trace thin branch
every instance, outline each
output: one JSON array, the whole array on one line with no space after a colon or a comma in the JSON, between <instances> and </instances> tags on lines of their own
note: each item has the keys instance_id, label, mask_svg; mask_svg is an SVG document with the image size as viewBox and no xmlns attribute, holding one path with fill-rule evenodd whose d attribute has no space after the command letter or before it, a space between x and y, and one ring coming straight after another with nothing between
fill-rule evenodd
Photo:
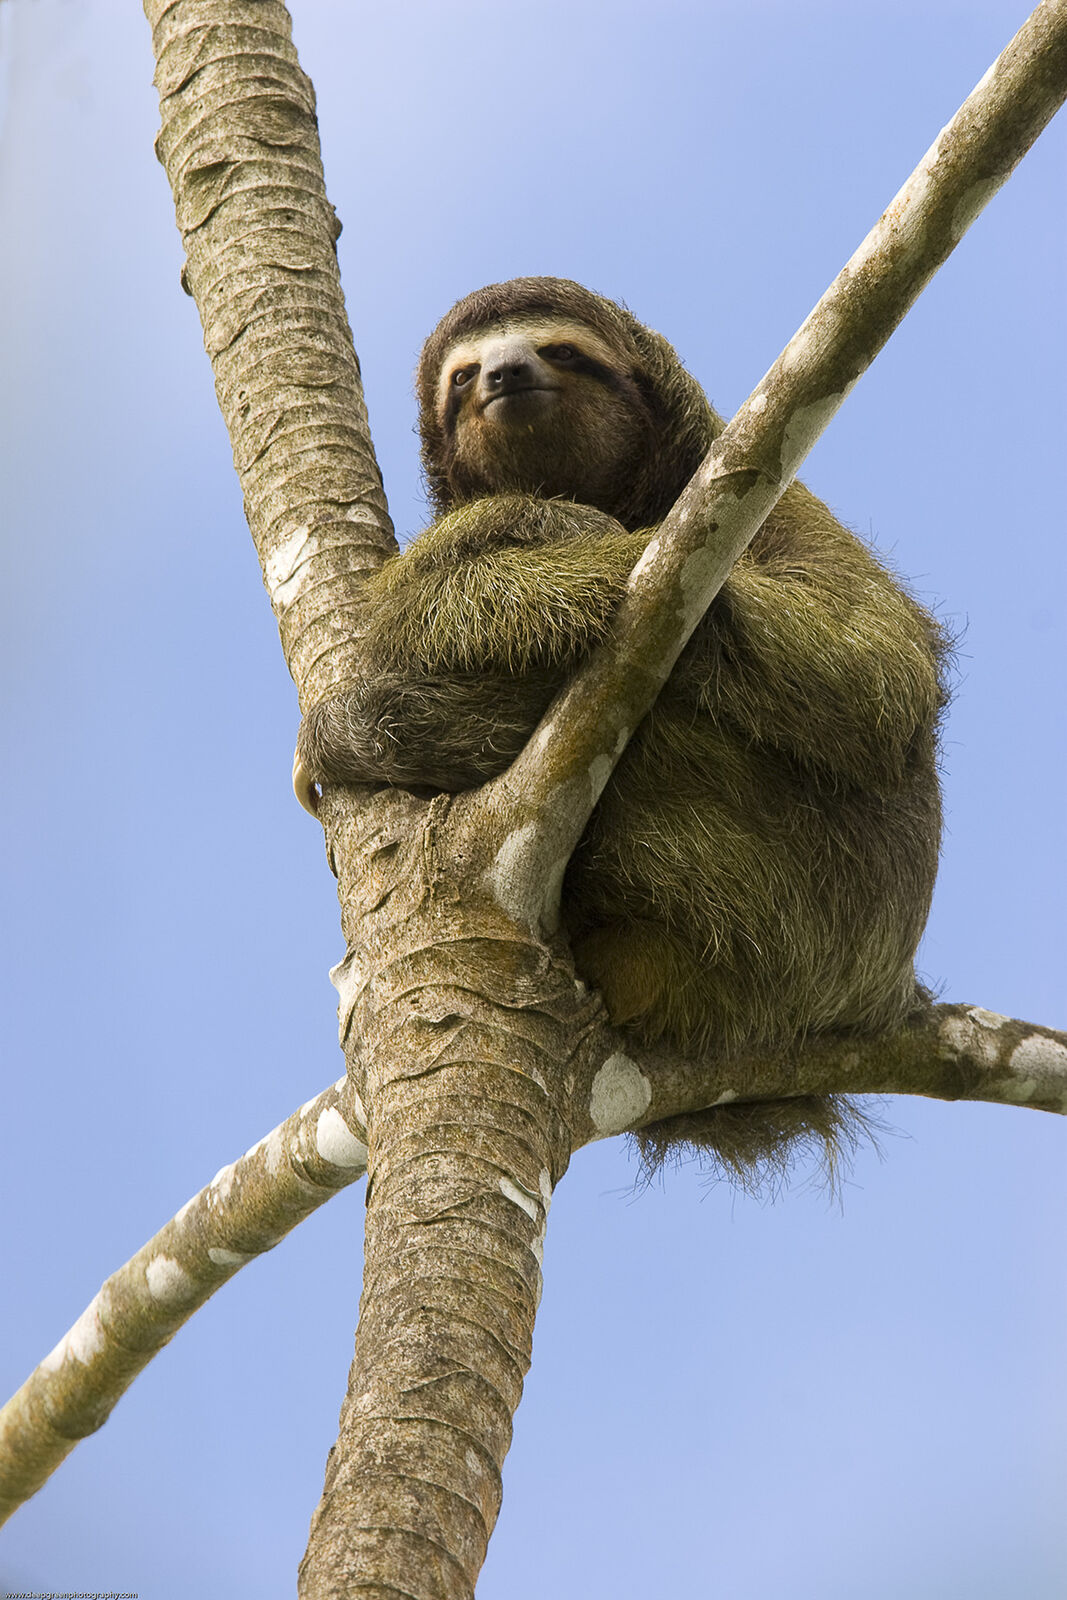
<instances>
[{"instance_id":1,"label":"thin branch","mask_svg":"<svg viewBox=\"0 0 1067 1600\"><path fill-rule=\"evenodd\" d=\"M937 1004L897 1033L874 1037L824 1036L778 1049L718 1062L693 1060L665 1050L635 1048L632 1041L618 1033L593 1040L576 1065L572 1117L576 1145L625 1132L635 1132L658 1120L707 1109L710 1105L829 1094L891 1094L1012 1105L1067 1115L1067 1034L967 1004Z\"/></svg>"},{"instance_id":2,"label":"thin branch","mask_svg":"<svg viewBox=\"0 0 1067 1600\"><path fill-rule=\"evenodd\" d=\"M339 1111L341 1085L335 1084L301 1107L236 1161L225 1167L122 1267L108 1278L85 1311L0 1411L0 1523L37 1491L81 1439L102 1426L120 1396L187 1319L247 1263L275 1246L292 1228L366 1171L365 1129L352 1133Z\"/></svg>"}]
</instances>

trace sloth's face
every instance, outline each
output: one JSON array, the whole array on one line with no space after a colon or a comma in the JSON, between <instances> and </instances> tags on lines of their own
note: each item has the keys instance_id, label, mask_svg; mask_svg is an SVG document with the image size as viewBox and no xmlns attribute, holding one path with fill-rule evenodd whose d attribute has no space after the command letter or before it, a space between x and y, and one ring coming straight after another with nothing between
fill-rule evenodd
<instances>
[{"instance_id":1,"label":"sloth's face","mask_svg":"<svg viewBox=\"0 0 1067 1600\"><path fill-rule=\"evenodd\" d=\"M574 499L611 512L630 465L647 444L648 416L638 388L615 350L591 329L570 321L524 318L494 324L450 347L443 360L436 396L437 416L446 442L448 479L458 498L515 490Z\"/></svg>"}]
</instances>

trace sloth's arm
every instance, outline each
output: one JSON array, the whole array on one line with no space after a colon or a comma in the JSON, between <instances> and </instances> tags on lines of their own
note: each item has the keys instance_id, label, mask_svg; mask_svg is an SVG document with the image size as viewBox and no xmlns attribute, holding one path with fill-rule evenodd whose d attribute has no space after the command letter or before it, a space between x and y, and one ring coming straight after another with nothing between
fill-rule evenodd
<instances>
[{"instance_id":1,"label":"sloth's arm","mask_svg":"<svg viewBox=\"0 0 1067 1600\"><path fill-rule=\"evenodd\" d=\"M511 494L484 498L460 507L440 519L403 554L388 562L366 585L371 620L368 643L378 669L406 676L481 672L522 674L536 669L569 665L603 638L630 571L647 543L648 533L630 533L604 512L572 502Z\"/></svg>"},{"instance_id":2,"label":"sloth's arm","mask_svg":"<svg viewBox=\"0 0 1067 1600\"><path fill-rule=\"evenodd\" d=\"M941 670L949 644L933 619L903 591L863 545L800 484L792 486L726 584L681 671L688 689L705 709L760 742L781 748L863 785L880 788L900 783L917 742L927 751L945 695Z\"/></svg>"},{"instance_id":3,"label":"sloth's arm","mask_svg":"<svg viewBox=\"0 0 1067 1600\"><path fill-rule=\"evenodd\" d=\"M447 515L367 582L362 597L367 609L364 676L312 707L301 727L293 782L303 803L314 809L311 782L381 782L456 790L473 787L504 770L523 747L572 663L601 638L647 536L630 534L604 512L569 502L510 495L478 499Z\"/></svg>"},{"instance_id":4,"label":"sloth's arm","mask_svg":"<svg viewBox=\"0 0 1067 1600\"><path fill-rule=\"evenodd\" d=\"M361 682L314 707L301 730L298 754L305 775L320 781L379 781L457 789L473 786L504 769L526 741L569 667L604 636L629 574L646 545L648 532L629 533L604 512L570 502L510 494L473 501L445 516L366 584L368 670ZM793 485L728 580L671 680L673 691L747 738L782 749L865 786L890 787L900 783L917 740L927 751L944 695L939 669L946 645L933 620L903 592L857 539L800 485Z\"/></svg>"},{"instance_id":5,"label":"sloth's arm","mask_svg":"<svg viewBox=\"0 0 1067 1600\"><path fill-rule=\"evenodd\" d=\"M519 678L491 674L412 677L396 675L370 676L316 704L304 719L298 740L297 765L304 787L293 775L299 798L313 810L305 782L382 783L456 791L473 788L504 770L522 749L559 685L548 673L532 673Z\"/></svg>"}]
</instances>

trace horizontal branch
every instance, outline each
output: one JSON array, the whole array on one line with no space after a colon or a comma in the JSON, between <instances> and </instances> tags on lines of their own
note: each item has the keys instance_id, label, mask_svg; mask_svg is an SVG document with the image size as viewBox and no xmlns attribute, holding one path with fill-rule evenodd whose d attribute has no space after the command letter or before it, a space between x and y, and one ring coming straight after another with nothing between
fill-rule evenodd
<instances>
[{"instance_id":1,"label":"horizontal branch","mask_svg":"<svg viewBox=\"0 0 1067 1600\"><path fill-rule=\"evenodd\" d=\"M598 1038L576 1072L573 1107L576 1146L622 1132L635 1132L654 1122L719 1105L798 1096L896 1094L1013 1105L1067 1115L1067 1034L967 1004L938 1004L897 1033L872 1037L824 1036L757 1055L697 1063L664 1050L639 1049L622 1034L614 1033L614 1049Z\"/></svg>"},{"instance_id":2,"label":"horizontal branch","mask_svg":"<svg viewBox=\"0 0 1067 1600\"><path fill-rule=\"evenodd\" d=\"M225 1167L122 1267L109 1277L77 1321L0 1411L0 1524L41 1486L82 1438L100 1428L125 1390L188 1318L244 1265L275 1246L295 1225L366 1172L367 1144L348 1128L339 1110L341 1085L333 1085L305 1104L235 1162Z\"/></svg>"}]
</instances>

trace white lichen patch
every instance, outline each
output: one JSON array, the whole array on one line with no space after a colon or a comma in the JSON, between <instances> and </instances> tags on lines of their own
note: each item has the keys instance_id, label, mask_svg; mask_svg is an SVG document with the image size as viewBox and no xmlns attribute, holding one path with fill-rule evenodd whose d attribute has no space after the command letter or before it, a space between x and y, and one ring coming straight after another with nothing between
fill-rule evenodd
<instances>
[{"instance_id":1,"label":"white lichen patch","mask_svg":"<svg viewBox=\"0 0 1067 1600\"><path fill-rule=\"evenodd\" d=\"M621 1132L632 1126L647 1110L652 1098L651 1084L634 1061L621 1053L615 1053L601 1066L593 1081L590 1099L590 1118L599 1135L605 1137Z\"/></svg>"},{"instance_id":2,"label":"white lichen patch","mask_svg":"<svg viewBox=\"0 0 1067 1600\"><path fill-rule=\"evenodd\" d=\"M83 1365L89 1364L104 1346L106 1337L100 1318L100 1300L98 1294L82 1313L69 1331L67 1338L71 1355Z\"/></svg>"},{"instance_id":3,"label":"white lichen patch","mask_svg":"<svg viewBox=\"0 0 1067 1600\"><path fill-rule=\"evenodd\" d=\"M566 854L546 867L531 872L531 851L540 848L540 824L531 822L513 830L505 839L482 877L482 886L502 910L521 926L532 929L540 925L544 913L558 905L563 878L570 857Z\"/></svg>"},{"instance_id":4,"label":"white lichen patch","mask_svg":"<svg viewBox=\"0 0 1067 1600\"><path fill-rule=\"evenodd\" d=\"M54 1344L47 1356L43 1355L37 1364L44 1373L57 1373L67 1358L67 1351L71 1348L67 1342L68 1334L64 1333L58 1344Z\"/></svg>"},{"instance_id":5,"label":"white lichen patch","mask_svg":"<svg viewBox=\"0 0 1067 1600\"><path fill-rule=\"evenodd\" d=\"M538 833L537 823L529 822L510 832L503 842L487 875L491 879L498 878L505 884L509 884L516 871L521 869L531 847L536 841Z\"/></svg>"},{"instance_id":6,"label":"white lichen patch","mask_svg":"<svg viewBox=\"0 0 1067 1600\"><path fill-rule=\"evenodd\" d=\"M239 1268L255 1257L249 1254L238 1252L220 1247L210 1247L208 1253L209 1259L217 1266L224 1268Z\"/></svg>"},{"instance_id":7,"label":"white lichen patch","mask_svg":"<svg viewBox=\"0 0 1067 1600\"><path fill-rule=\"evenodd\" d=\"M976 97L990 86L998 74L999 59L995 59L977 83L969 98Z\"/></svg>"},{"instance_id":8,"label":"white lichen patch","mask_svg":"<svg viewBox=\"0 0 1067 1600\"><path fill-rule=\"evenodd\" d=\"M540 1221L537 1235L530 1242L530 1249L540 1270L543 1266L544 1246L548 1223L548 1216L553 1195L550 1172L544 1167L539 1174L540 1208Z\"/></svg>"},{"instance_id":9,"label":"white lichen patch","mask_svg":"<svg viewBox=\"0 0 1067 1600\"><path fill-rule=\"evenodd\" d=\"M507 1199L520 1208L535 1222L541 1222L541 1205L538 1197L518 1185L505 1175L498 1180L499 1190Z\"/></svg>"},{"instance_id":10,"label":"white lichen patch","mask_svg":"<svg viewBox=\"0 0 1067 1600\"><path fill-rule=\"evenodd\" d=\"M316 1124L315 1143L317 1152L322 1159L337 1167L344 1169L365 1169L368 1155L368 1147L350 1131L341 1114L335 1107L321 1113Z\"/></svg>"},{"instance_id":11,"label":"white lichen patch","mask_svg":"<svg viewBox=\"0 0 1067 1600\"><path fill-rule=\"evenodd\" d=\"M988 1023L969 1013L963 1017L950 1018L940 1026L941 1054L948 1058L964 1055L970 1055L984 1065L994 1065L998 1059L999 1047L995 1029ZM995 1017L994 1013L983 1013L987 1017Z\"/></svg>"},{"instance_id":12,"label":"white lichen patch","mask_svg":"<svg viewBox=\"0 0 1067 1600\"><path fill-rule=\"evenodd\" d=\"M175 1306L183 1304L195 1295L194 1281L174 1258L160 1254L151 1260L145 1269L145 1279L150 1295L158 1303Z\"/></svg>"},{"instance_id":13,"label":"white lichen patch","mask_svg":"<svg viewBox=\"0 0 1067 1600\"><path fill-rule=\"evenodd\" d=\"M968 1009L967 1015L979 1026L988 1029L998 1029L1010 1020L1002 1014L995 1013L980 1007L973 1007Z\"/></svg>"},{"instance_id":14,"label":"white lichen patch","mask_svg":"<svg viewBox=\"0 0 1067 1600\"><path fill-rule=\"evenodd\" d=\"M218 1202L225 1203L229 1198L234 1181L236 1168L234 1163L229 1163L223 1167L216 1173L208 1187L212 1191Z\"/></svg>"},{"instance_id":15,"label":"white lichen patch","mask_svg":"<svg viewBox=\"0 0 1067 1600\"><path fill-rule=\"evenodd\" d=\"M543 1074L534 1066L532 1060L529 1060L523 1064L522 1070L525 1076L539 1087L547 1094L548 1092L547 1081Z\"/></svg>"},{"instance_id":16,"label":"white lichen patch","mask_svg":"<svg viewBox=\"0 0 1067 1600\"><path fill-rule=\"evenodd\" d=\"M356 960L353 952L349 951L343 959L329 971L329 977L338 994L338 1030L340 1046L344 1048L355 1007L364 989L367 979L366 973Z\"/></svg>"},{"instance_id":17,"label":"white lichen patch","mask_svg":"<svg viewBox=\"0 0 1067 1600\"><path fill-rule=\"evenodd\" d=\"M1047 1092L1049 1078L1060 1079L1062 1083L1063 1104L1067 1109L1067 1047L1040 1034L1033 1034L1022 1040L1012 1052L1009 1062L1010 1069L1019 1076L1019 1081L1011 1091L1013 1098L1021 1101L1032 1099L1041 1081L1045 1084Z\"/></svg>"},{"instance_id":18,"label":"white lichen patch","mask_svg":"<svg viewBox=\"0 0 1067 1600\"><path fill-rule=\"evenodd\" d=\"M633 569L629 580L630 584L635 583L658 556L661 544L661 539L657 536L652 538Z\"/></svg>"},{"instance_id":19,"label":"white lichen patch","mask_svg":"<svg viewBox=\"0 0 1067 1600\"><path fill-rule=\"evenodd\" d=\"M589 765L589 777L592 796L598 800L614 770L615 762L609 755L597 755Z\"/></svg>"},{"instance_id":20,"label":"white lichen patch","mask_svg":"<svg viewBox=\"0 0 1067 1600\"><path fill-rule=\"evenodd\" d=\"M43 1359L39 1365L48 1372L56 1372L68 1356L87 1366L102 1349L105 1343L105 1333L100 1320L100 1298L98 1293L68 1331Z\"/></svg>"},{"instance_id":21,"label":"white lichen patch","mask_svg":"<svg viewBox=\"0 0 1067 1600\"><path fill-rule=\"evenodd\" d=\"M752 397L749 403L749 408L750 412L756 415L762 414L766 408L767 404L767 397L765 393L761 391Z\"/></svg>"},{"instance_id":22,"label":"white lichen patch","mask_svg":"<svg viewBox=\"0 0 1067 1600\"><path fill-rule=\"evenodd\" d=\"M297 575L299 570L315 553L317 547L309 526L304 525L296 528L283 539L265 563L265 576L273 607L279 611L286 609L299 594L302 585Z\"/></svg>"},{"instance_id":23,"label":"white lichen patch","mask_svg":"<svg viewBox=\"0 0 1067 1600\"><path fill-rule=\"evenodd\" d=\"M54 1373L60 1369L69 1351L69 1334L65 1334L41 1360L38 1366L45 1372Z\"/></svg>"},{"instance_id":24,"label":"white lichen patch","mask_svg":"<svg viewBox=\"0 0 1067 1600\"><path fill-rule=\"evenodd\" d=\"M596 756L588 766L592 794L595 801L599 798L609 780L619 758L626 747L633 730L630 722L617 724L610 754Z\"/></svg>"},{"instance_id":25,"label":"white lichen patch","mask_svg":"<svg viewBox=\"0 0 1067 1600\"><path fill-rule=\"evenodd\" d=\"M269 1174L274 1175L286 1164L288 1157L288 1143L283 1130L283 1126L278 1126L267 1137L264 1144L264 1156L266 1168Z\"/></svg>"}]
</instances>

